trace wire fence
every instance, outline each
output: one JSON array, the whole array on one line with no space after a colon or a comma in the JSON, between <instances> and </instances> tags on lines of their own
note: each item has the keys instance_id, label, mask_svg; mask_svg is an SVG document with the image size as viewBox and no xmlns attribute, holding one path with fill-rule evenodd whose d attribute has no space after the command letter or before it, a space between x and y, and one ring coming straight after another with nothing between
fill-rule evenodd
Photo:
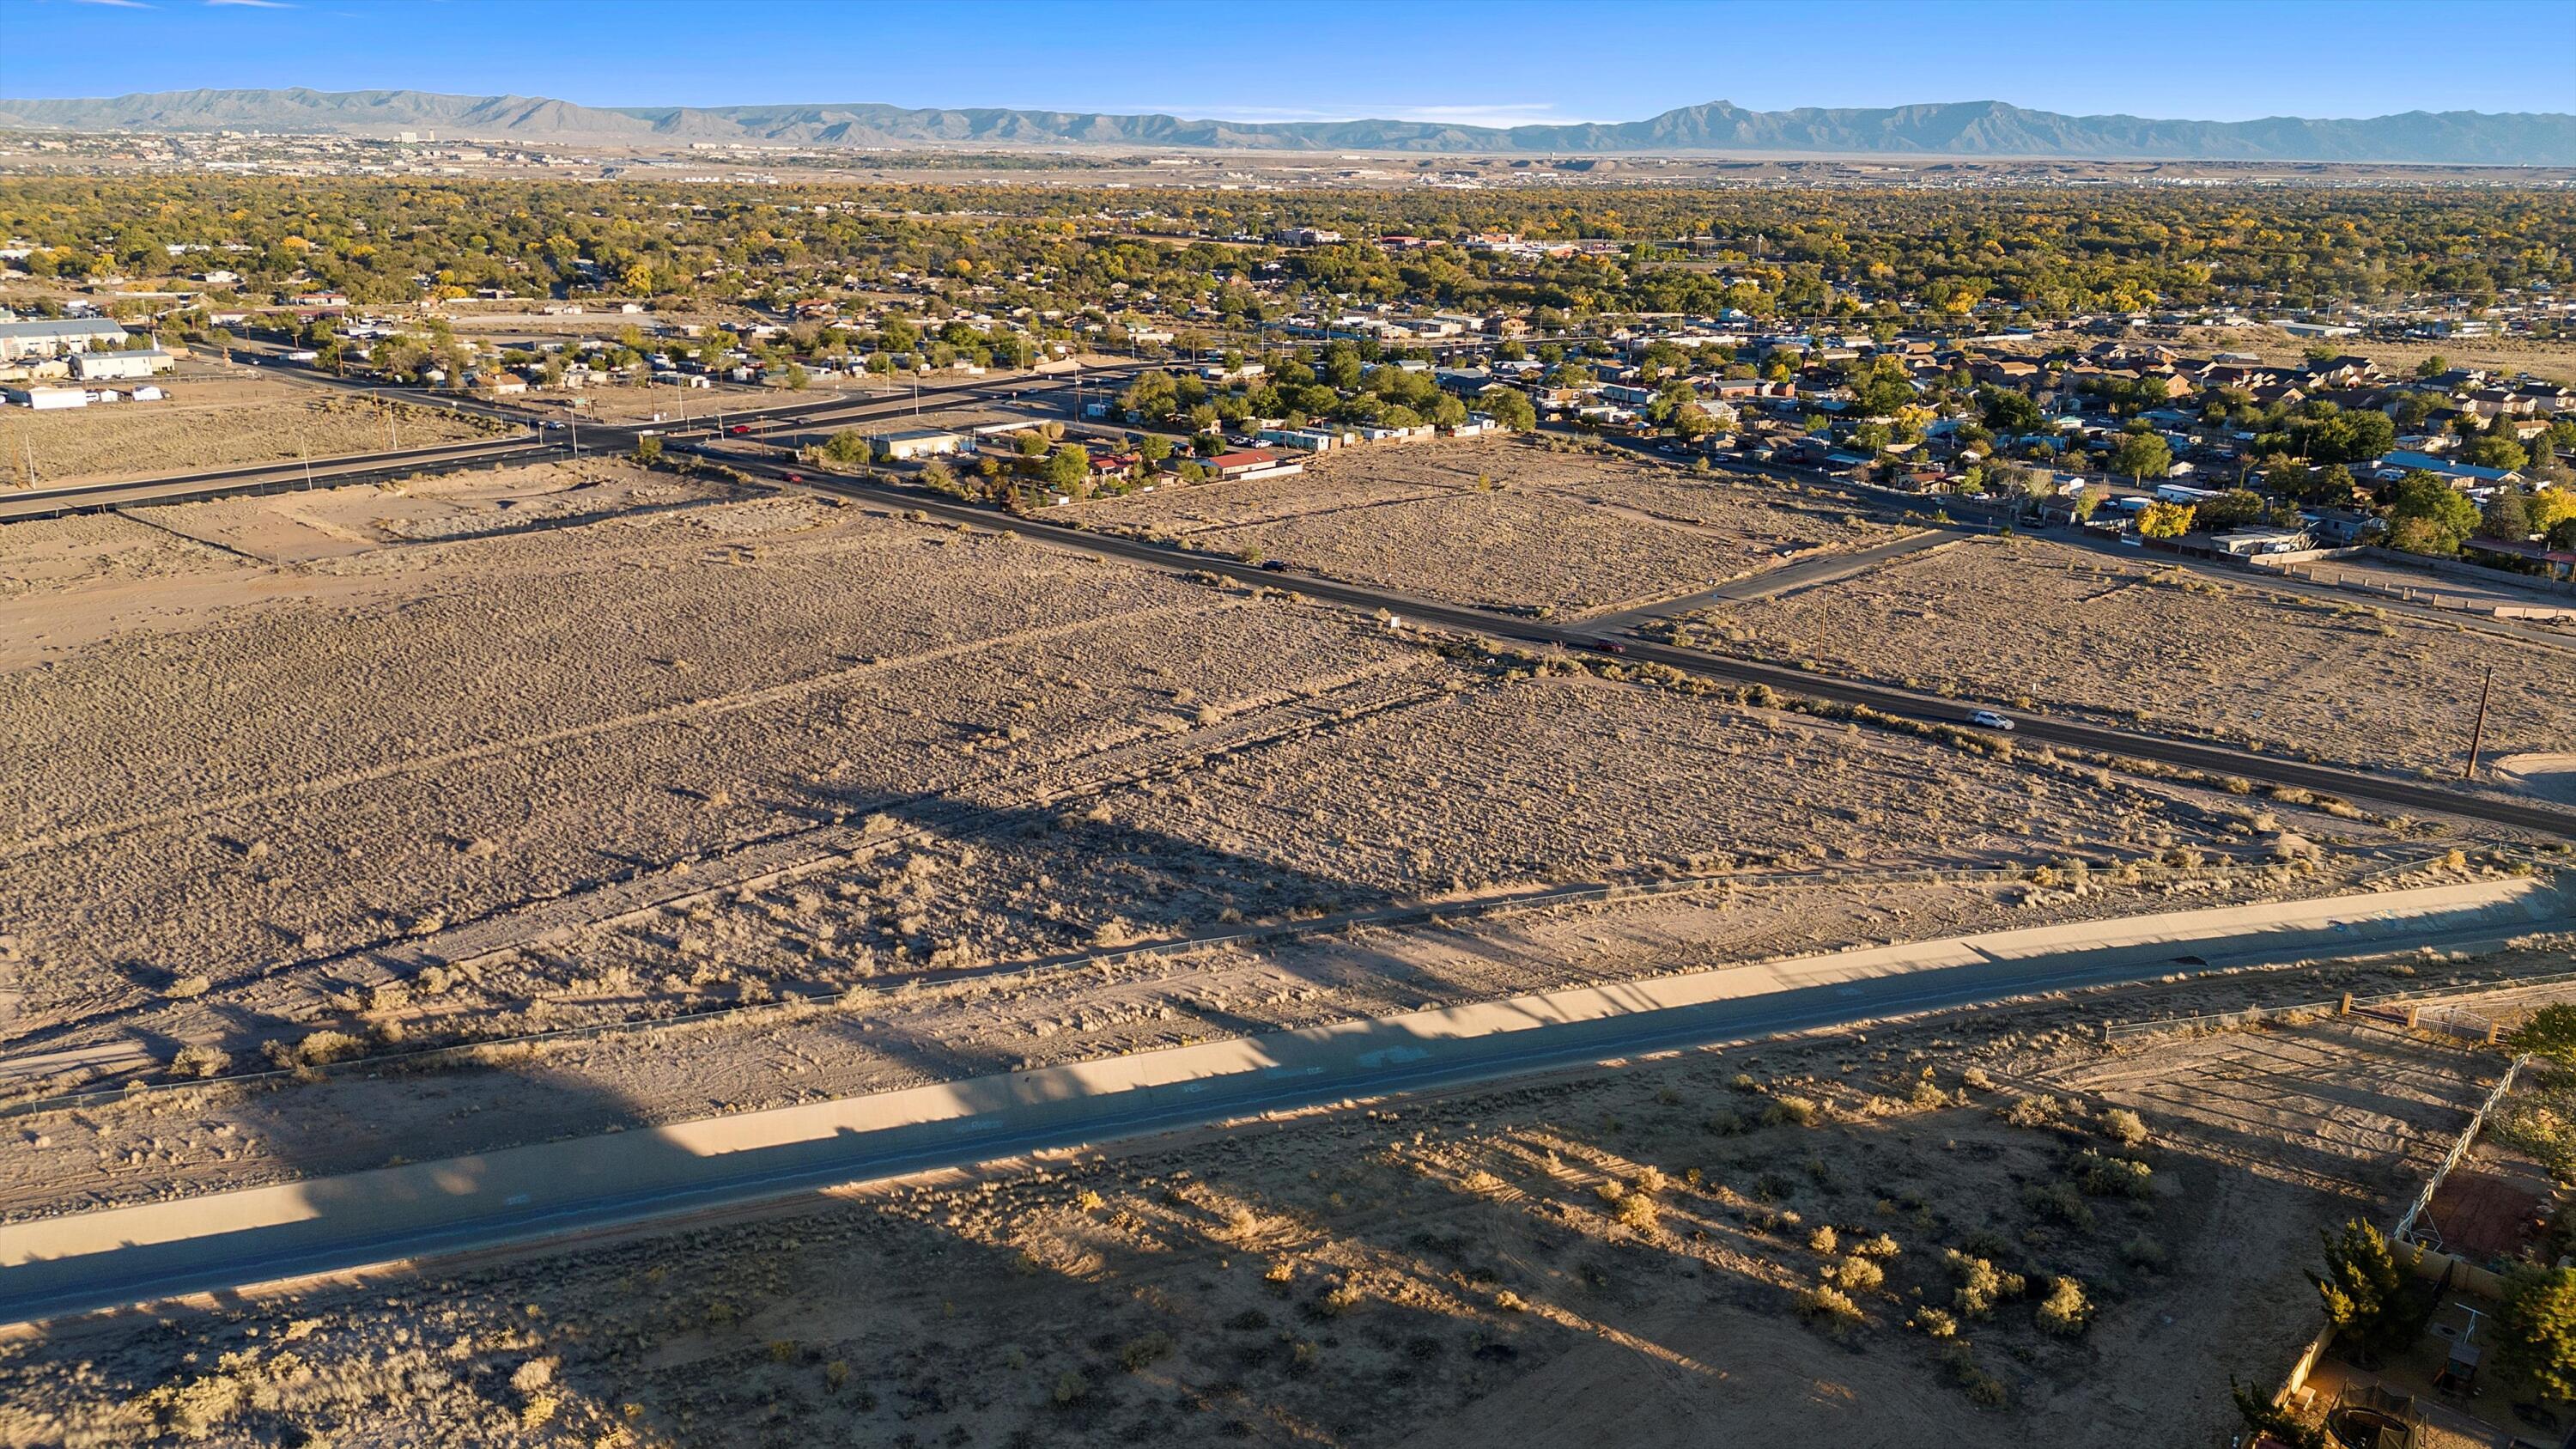
<instances>
[{"instance_id":1,"label":"wire fence","mask_svg":"<svg viewBox=\"0 0 2576 1449\"><path fill-rule=\"evenodd\" d=\"M2103 1041L2117 1043L2167 1035L2193 1035L2258 1028L2268 1023L2292 1024L2340 1013L2348 1000L2354 1010L2369 1010L2439 1000L2446 997L2576 982L2576 970L2375 994L2269 1005L2257 1004L2222 1012L2104 1024L2101 1029ZM2413 1025L2483 1042L2493 1024L2488 1018L2454 1007L2438 1013L2418 1013ZM2476 1023L2473 1036L2464 1027L2472 1019Z\"/></svg>"},{"instance_id":2,"label":"wire fence","mask_svg":"<svg viewBox=\"0 0 2576 1449\"><path fill-rule=\"evenodd\" d=\"M2412 1240L2422 1216L2428 1209L2439 1189L2474 1144L2492 1112L2507 1098L2530 1057L2526 1054L2515 1057L2494 1088L2481 1103L2464 1130L2456 1138L2441 1164L2425 1183L2398 1221L2394 1237L2399 1242Z\"/></svg>"}]
</instances>

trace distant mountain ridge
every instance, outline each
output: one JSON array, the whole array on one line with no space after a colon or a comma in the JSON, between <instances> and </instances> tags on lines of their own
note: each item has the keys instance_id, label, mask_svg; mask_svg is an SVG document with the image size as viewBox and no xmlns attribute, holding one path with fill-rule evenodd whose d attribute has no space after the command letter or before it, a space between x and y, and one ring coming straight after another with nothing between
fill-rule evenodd
<instances>
[{"instance_id":1,"label":"distant mountain ridge","mask_svg":"<svg viewBox=\"0 0 2576 1449\"><path fill-rule=\"evenodd\" d=\"M2549 113L2410 112L2363 119L2274 118L2229 122L2063 115L1993 101L1756 112L1719 100L1632 122L1486 127L1397 120L1257 123L1003 108L905 108L873 103L601 108L539 97L450 95L406 90L326 92L299 88L165 92L100 99L0 99L0 128L180 132L222 129L341 134L437 129L450 135L529 140L692 141L871 147L918 145L1109 145L1213 149L1351 150L1530 155L1708 151L1746 153L2576 166L2576 115Z\"/></svg>"}]
</instances>

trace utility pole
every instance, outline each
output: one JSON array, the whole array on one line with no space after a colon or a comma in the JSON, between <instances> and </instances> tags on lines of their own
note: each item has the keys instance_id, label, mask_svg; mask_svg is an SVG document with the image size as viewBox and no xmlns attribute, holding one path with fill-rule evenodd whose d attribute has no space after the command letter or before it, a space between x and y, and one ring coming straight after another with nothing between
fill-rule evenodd
<instances>
[{"instance_id":1,"label":"utility pole","mask_svg":"<svg viewBox=\"0 0 2576 1449\"><path fill-rule=\"evenodd\" d=\"M2461 778L2465 780L2473 779L2482 742L2483 729L2492 684L2493 668L2491 663L2486 669L2476 713L2466 766Z\"/></svg>"}]
</instances>

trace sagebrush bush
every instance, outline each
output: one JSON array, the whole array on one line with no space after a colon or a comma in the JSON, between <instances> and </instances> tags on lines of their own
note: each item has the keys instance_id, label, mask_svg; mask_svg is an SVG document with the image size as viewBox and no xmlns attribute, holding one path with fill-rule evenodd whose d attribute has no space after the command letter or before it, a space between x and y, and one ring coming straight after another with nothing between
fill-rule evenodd
<instances>
[{"instance_id":1,"label":"sagebrush bush","mask_svg":"<svg viewBox=\"0 0 2576 1449\"><path fill-rule=\"evenodd\" d=\"M1120 1348L1119 1356L1122 1367L1131 1373L1138 1372L1149 1365L1171 1355L1175 1348L1174 1340L1168 1334L1158 1330L1129 1341Z\"/></svg>"},{"instance_id":2,"label":"sagebrush bush","mask_svg":"<svg viewBox=\"0 0 2576 1449\"><path fill-rule=\"evenodd\" d=\"M2028 1186L2024 1192L2024 1203L2040 1217L2062 1223L2080 1232L2090 1230L2095 1224L2094 1214L2076 1185L2070 1182L2059 1181Z\"/></svg>"},{"instance_id":3,"label":"sagebrush bush","mask_svg":"<svg viewBox=\"0 0 2576 1449\"><path fill-rule=\"evenodd\" d=\"M2004 1112L2004 1120L2015 1126L2030 1128L2042 1128L2058 1125L2064 1114L2065 1106L2056 1096L2045 1094L2017 1098Z\"/></svg>"},{"instance_id":4,"label":"sagebrush bush","mask_svg":"<svg viewBox=\"0 0 2576 1449\"><path fill-rule=\"evenodd\" d=\"M1852 1256L1841 1260L1831 1269L1835 1282L1847 1292L1860 1293L1875 1291L1883 1285L1885 1276L1883 1270L1877 1262L1867 1258Z\"/></svg>"},{"instance_id":5,"label":"sagebrush bush","mask_svg":"<svg viewBox=\"0 0 2576 1449\"><path fill-rule=\"evenodd\" d=\"M2093 1196L2118 1196L2144 1200L2153 1196L2152 1170L2144 1163L2122 1158L2105 1156L2088 1150L2077 1161L2077 1182L2083 1192Z\"/></svg>"},{"instance_id":6,"label":"sagebrush bush","mask_svg":"<svg viewBox=\"0 0 2576 1449\"><path fill-rule=\"evenodd\" d=\"M1820 1107L1812 1100L1801 1096L1784 1094L1773 1099L1764 1112L1765 1125L1795 1125L1803 1127L1815 1125L1820 1118Z\"/></svg>"},{"instance_id":7,"label":"sagebrush bush","mask_svg":"<svg viewBox=\"0 0 2576 1449\"><path fill-rule=\"evenodd\" d=\"M2151 1134L2142 1119L2136 1112L2123 1108L2114 1108L2105 1112L2101 1119L2101 1128L2104 1135L2125 1146L2134 1148L2145 1145Z\"/></svg>"},{"instance_id":8,"label":"sagebrush bush","mask_svg":"<svg viewBox=\"0 0 2576 1449\"><path fill-rule=\"evenodd\" d=\"M1863 1314L1855 1301L1845 1293L1830 1285L1820 1285L1806 1291L1800 1299L1801 1311L1811 1317L1830 1323L1852 1323L1862 1321Z\"/></svg>"},{"instance_id":9,"label":"sagebrush bush","mask_svg":"<svg viewBox=\"0 0 2576 1449\"><path fill-rule=\"evenodd\" d=\"M167 1069L169 1075L175 1078L192 1079L210 1078L221 1073L230 1065L231 1059L228 1054L216 1048L200 1044L191 1044L180 1048L174 1055Z\"/></svg>"},{"instance_id":10,"label":"sagebrush bush","mask_svg":"<svg viewBox=\"0 0 2576 1449\"><path fill-rule=\"evenodd\" d=\"M1963 1318L1980 1318L1987 1316L1999 1301L2019 1296L2025 1291L2026 1281L2022 1275L1996 1269L1989 1260L1950 1249L1945 1251L1945 1260L1961 1278L1954 1295L1954 1306Z\"/></svg>"},{"instance_id":11,"label":"sagebrush bush","mask_svg":"<svg viewBox=\"0 0 2576 1449\"><path fill-rule=\"evenodd\" d=\"M2076 1279L2061 1276L2055 1279L2051 1291L2041 1304L2037 1316L2040 1327L2054 1334L2071 1337L2081 1333L2093 1310Z\"/></svg>"}]
</instances>

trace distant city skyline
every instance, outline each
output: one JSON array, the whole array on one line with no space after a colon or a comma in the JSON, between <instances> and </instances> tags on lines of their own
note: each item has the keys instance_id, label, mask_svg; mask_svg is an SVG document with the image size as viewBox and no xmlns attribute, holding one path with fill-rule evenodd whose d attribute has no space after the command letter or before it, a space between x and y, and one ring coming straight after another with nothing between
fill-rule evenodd
<instances>
[{"instance_id":1,"label":"distant city skyline","mask_svg":"<svg viewBox=\"0 0 2576 1449\"><path fill-rule=\"evenodd\" d=\"M205 88L395 89L540 96L600 107L874 101L906 106L1034 108L1252 121L1374 118L1488 125L1634 120L1721 98L1755 110L1997 100L2041 111L2229 121L2273 116L2364 117L2416 110L2571 111L2576 35L2546 4L2488 0L2439 9L2381 2L2021 4L2021 0L1863 1L1801 8L1640 0L1594 10L1510 0L1311 3L1290 8L1143 0L918 5L604 0L25 0L11 9L12 57L0 66L0 95L62 97Z\"/></svg>"}]
</instances>

